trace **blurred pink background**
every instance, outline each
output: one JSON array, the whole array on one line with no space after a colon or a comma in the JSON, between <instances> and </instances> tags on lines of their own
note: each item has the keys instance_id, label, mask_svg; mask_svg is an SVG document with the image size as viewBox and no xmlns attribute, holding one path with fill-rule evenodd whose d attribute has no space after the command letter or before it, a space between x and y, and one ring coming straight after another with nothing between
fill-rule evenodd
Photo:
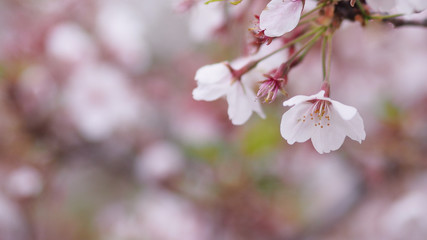
<instances>
[{"instance_id":1,"label":"blurred pink background","mask_svg":"<svg viewBox=\"0 0 427 240\"><path fill-rule=\"evenodd\" d=\"M267 120L254 116L244 126L233 126L228 119L226 101L204 102L193 101L191 93L195 86L194 74L201 66L237 57L244 52L254 14L259 14L268 1L258 0L250 8L244 4L229 7L229 22L224 21L221 3L199 4L188 10L185 5L190 0L1 0L0 9L0 240L68 240L87 239L120 240L246 240L312 239L319 240L352 239L423 240L427 234L427 28L407 27L396 29L389 25L372 22L366 28L352 22L344 22L333 38L332 93L335 99L356 107L363 116L367 137L365 142L346 141L341 149L329 154L319 155L309 142L290 146L280 136L279 119L286 109L281 104L286 97L280 96L273 104L263 104ZM312 94L319 89L321 72L320 50L317 46L302 64L290 73L287 91L290 95ZM427 14L421 13L410 18L425 18Z\"/></svg>"}]
</instances>

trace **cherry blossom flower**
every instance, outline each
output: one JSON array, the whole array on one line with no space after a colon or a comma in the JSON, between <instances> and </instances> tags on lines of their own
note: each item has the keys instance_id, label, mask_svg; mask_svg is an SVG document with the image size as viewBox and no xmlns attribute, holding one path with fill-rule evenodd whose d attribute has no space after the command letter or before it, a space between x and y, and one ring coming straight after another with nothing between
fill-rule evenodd
<instances>
[{"instance_id":1,"label":"cherry blossom flower","mask_svg":"<svg viewBox=\"0 0 427 240\"><path fill-rule=\"evenodd\" d=\"M43 183L41 174L34 168L28 166L24 166L12 171L7 180L6 186L8 191L12 196L20 198L26 198L35 196L41 192L43 187Z\"/></svg>"},{"instance_id":2,"label":"cherry blossom flower","mask_svg":"<svg viewBox=\"0 0 427 240\"><path fill-rule=\"evenodd\" d=\"M130 2L122 1L99 1L99 8L96 17L96 32L104 46L115 60L132 72L139 73L145 70L151 62L151 55L149 46L146 40L147 39L146 28L137 8Z\"/></svg>"},{"instance_id":3,"label":"cherry blossom flower","mask_svg":"<svg viewBox=\"0 0 427 240\"><path fill-rule=\"evenodd\" d=\"M287 54L276 54L260 62L251 70L247 70L241 69L248 66L251 62L269 54L283 46L283 41L273 41L271 44L262 46L256 54L236 59L230 62L224 62L208 65L201 68L196 72L195 80L198 84L197 88L193 90L193 98L196 100L213 101L221 97L225 96L229 105L228 112L229 117L233 124L240 125L246 122L250 117L254 111L263 118L265 117L260 104L252 88L262 78L264 74L271 72L271 70L279 67L287 58Z\"/></svg>"},{"instance_id":4,"label":"cherry blossom flower","mask_svg":"<svg viewBox=\"0 0 427 240\"><path fill-rule=\"evenodd\" d=\"M256 101L256 97L250 86L250 81L242 75L242 79L235 79L226 62L222 62L214 64L208 65L201 68L196 72L195 79L199 86L193 90L193 98L196 100L212 101L224 96L225 96L229 105L228 110L228 114L230 119L234 125L240 125L246 122L250 117L254 111L263 118L266 118L261 108L260 103Z\"/></svg>"},{"instance_id":5,"label":"cherry blossom flower","mask_svg":"<svg viewBox=\"0 0 427 240\"><path fill-rule=\"evenodd\" d=\"M261 13L260 18L260 29L265 30L264 35L271 37L277 37L281 36L286 33L292 31L297 25L300 19L304 4L304 0L271 0L266 7Z\"/></svg>"},{"instance_id":6,"label":"cherry blossom flower","mask_svg":"<svg viewBox=\"0 0 427 240\"><path fill-rule=\"evenodd\" d=\"M135 174L138 179L142 182L148 182L153 183L162 181L177 175L179 174L184 166L184 159L183 155L178 147L172 143L165 141L160 141L152 144L143 150L137 157L135 164Z\"/></svg>"},{"instance_id":7,"label":"cherry blossom flower","mask_svg":"<svg viewBox=\"0 0 427 240\"><path fill-rule=\"evenodd\" d=\"M331 151L336 150L342 145L346 136L360 143L366 136L363 121L356 108L342 104L327 97L324 90L312 96L296 96L284 102L283 106L294 106L283 114L281 122L281 135L291 145L296 142L304 142L311 138L314 148L320 153L327 153Z\"/></svg>"},{"instance_id":8,"label":"cherry blossom flower","mask_svg":"<svg viewBox=\"0 0 427 240\"><path fill-rule=\"evenodd\" d=\"M125 74L114 66L104 63L91 63L76 70L70 77L64 93L64 104L75 126L86 139L92 141L101 141L109 137L116 131L123 129L127 129L134 125L140 120L139 116L141 107L141 103L138 98L132 90L129 80Z\"/></svg>"},{"instance_id":9,"label":"cherry blossom flower","mask_svg":"<svg viewBox=\"0 0 427 240\"><path fill-rule=\"evenodd\" d=\"M56 60L62 63L66 63L72 65L84 65L90 61L96 58L98 51L97 47L88 34L84 30L81 26L75 23L71 22L65 22L59 24L55 26L49 34L46 43L46 48L47 54Z\"/></svg>"}]
</instances>

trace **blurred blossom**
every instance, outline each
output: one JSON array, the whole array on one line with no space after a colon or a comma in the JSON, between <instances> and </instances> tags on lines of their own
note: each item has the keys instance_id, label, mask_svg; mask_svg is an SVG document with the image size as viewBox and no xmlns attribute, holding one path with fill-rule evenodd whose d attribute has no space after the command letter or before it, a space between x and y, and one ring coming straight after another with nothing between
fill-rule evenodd
<instances>
[{"instance_id":1,"label":"blurred blossom","mask_svg":"<svg viewBox=\"0 0 427 240\"><path fill-rule=\"evenodd\" d=\"M10 173L7 182L7 188L9 193L15 197L24 198L35 196L40 193L43 187L42 177L39 172L35 169L31 167L25 166L27 167L22 167L17 169Z\"/></svg>"},{"instance_id":2,"label":"blurred blossom","mask_svg":"<svg viewBox=\"0 0 427 240\"><path fill-rule=\"evenodd\" d=\"M135 168L136 174L138 179L142 180L155 181L159 181L167 179L168 177L172 177L182 171L182 169L184 166L184 159L180 149L172 143L166 142L158 142L146 147L136 159Z\"/></svg>"},{"instance_id":3,"label":"blurred blossom","mask_svg":"<svg viewBox=\"0 0 427 240\"><path fill-rule=\"evenodd\" d=\"M139 72L147 68L150 62L150 54L146 39L144 20L140 18L139 13L132 2L126 1L99 1L99 12L96 21L97 31L102 41L111 53L118 61L120 63L127 67L129 70Z\"/></svg>"},{"instance_id":4,"label":"blurred blossom","mask_svg":"<svg viewBox=\"0 0 427 240\"><path fill-rule=\"evenodd\" d=\"M139 215L150 239L163 240L179 240L183 239L192 240L201 240L206 239L207 229L205 223L201 217L199 212L188 202L176 196L170 195L168 193L160 192L158 193L152 193L141 201L138 205L136 211ZM167 230L164 226L168 226Z\"/></svg>"},{"instance_id":5,"label":"blurred blossom","mask_svg":"<svg viewBox=\"0 0 427 240\"><path fill-rule=\"evenodd\" d=\"M248 1L243 1L239 4L234 6L225 2L212 2L208 4L205 4L205 1L198 1L191 10L189 22L190 26L190 33L194 40L198 42L207 41L211 39L215 34L220 32L224 28L226 24L228 24L226 16L229 14L228 17L232 19L238 18L241 13L245 10L245 6Z\"/></svg>"},{"instance_id":6,"label":"blurred blossom","mask_svg":"<svg viewBox=\"0 0 427 240\"><path fill-rule=\"evenodd\" d=\"M360 194L358 191L359 177L351 168L343 163L341 158L334 156L325 158L311 159L313 166L308 169L305 176L310 176L310 179L306 179L302 184L303 188L304 200L306 207L304 211L309 220L314 224L318 225L330 223L336 220L346 213L356 201Z\"/></svg>"},{"instance_id":7,"label":"blurred blossom","mask_svg":"<svg viewBox=\"0 0 427 240\"><path fill-rule=\"evenodd\" d=\"M333 224L349 211L357 201L361 194L359 188L361 183L361 179L357 172L349 165L345 163L344 159L335 153L324 155L320 155L312 150L310 144L299 145L294 155L282 159L275 168L276 174L283 176L284 180L295 186L301 193L301 200L304 206L302 210L305 221L309 222L314 228Z\"/></svg>"},{"instance_id":8,"label":"blurred blossom","mask_svg":"<svg viewBox=\"0 0 427 240\"><path fill-rule=\"evenodd\" d=\"M129 129L140 120L139 115L141 111L137 96L132 90L130 81L119 69L107 64L90 64L81 67L71 76L65 89L64 96L65 105L75 125L83 136L89 140L98 141L109 137L114 131L122 129Z\"/></svg>"},{"instance_id":9,"label":"blurred blossom","mask_svg":"<svg viewBox=\"0 0 427 240\"><path fill-rule=\"evenodd\" d=\"M24 221L23 216L18 207L15 203L11 201L2 194L0 192L0 238L3 240L25 240L29 239L29 234L28 230L25 226L25 222Z\"/></svg>"},{"instance_id":10,"label":"blurred blossom","mask_svg":"<svg viewBox=\"0 0 427 240\"><path fill-rule=\"evenodd\" d=\"M201 145L210 143L219 139L221 135L221 130L219 122L215 121L213 114L202 112L188 111L187 114L182 114L178 115L172 123L172 129L179 139L188 144L193 145Z\"/></svg>"},{"instance_id":11,"label":"blurred blossom","mask_svg":"<svg viewBox=\"0 0 427 240\"><path fill-rule=\"evenodd\" d=\"M62 63L74 65L82 64L94 59L97 54L97 47L92 40L89 34L80 26L76 23L72 22L65 22L59 24L55 26L49 34L46 44L46 49L47 53L55 59L61 61Z\"/></svg>"},{"instance_id":12,"label":"blurred blossom","mask_svg":"<svg viewBox=\"0 0 427 240\"><path fill-rule=\"evenodd\" d=\"M207 239L208 228L204 219L198 211L187 201L170 193L156 190L148 190L137 198L128 211L114 205L112 209L105 210L104 214L101 214L98 221L103 239L129 240L134 239L161 240L202 240Z\"/></svg>"},{"instance_id":13,"label":"blurred blossom","mask_svg":"<svg viewBox=\"0 0 427 240\"><path fill-rule=\"evenodd\" d=\"M378 101L381 97L392 95L402 106L407 106L421 98L427 93L427 85L425 78L427 71L423 64L427 59L427 46L423 43L427 36L425 29L409 28L396 29L393 31L383 26L373 26L370 28L364 29L356 24L348 24L346 27L337 32L336 38L338 43L334 46L337 50L335 56L338 60L335 72L337 73L334 79L339 84L341 90L336 93L340 96L349 98L354 102L362 104L367 108L373 108L372 102ZM346 42L351 41L356 41L357 38L357 48L349 48ZM359 91L354 91L355 85L364 93L363 97L357 97ZM344 64L341 59L346 59L350 60L352 64ZM359 72L354 69L363 69L363 72ZM406 43L404 47L401 46L402 41ZM354 75L348 72L356 71ZM388 91L384 92L385 87Z\"/></svg>"},{"instance_id":14,"label":"blurred blossom","mask_svg":"<svg viewBox=\"0 0 427 240\"><path fill-rule=\"evenodd\" d=\"M197 41L201 42L210 39L213 35L224 23L224 4L220 2L214 2L206 5L203 1L199 1L195 5L191 10L189 23L190 25L190 33L193 38Z\"/></svg>"},{"instance_id":15,"label":"blurred blossom","mask_svg":"<svg viewBox=\"0 0 427 240\"><path fill-rule=\"evenodd\" d=\"M24 111L34 117L38 114L45 115L54 107L55 102L54 100L56 92L56 85L52 78L48 68L42 65L33 65L26 68L21 74L19 83L18 88L22 107Z\"/></svg>"},{"instance_id":16,"label":"blurred blossom","mask_svg":"<svg viewBox=\"0 0 427 240\"><path fill-rule=\"evenodd\" d=\"M427 192L418 190L416 190L406 194L406 195L400 198L388 208L387 212L382 216L382 227L385 235L383 236L385 239L394 240L404 239L419 240L425 239L427 235L427 208L426 204L427 198Z\"/></svg>"}]
</instances>

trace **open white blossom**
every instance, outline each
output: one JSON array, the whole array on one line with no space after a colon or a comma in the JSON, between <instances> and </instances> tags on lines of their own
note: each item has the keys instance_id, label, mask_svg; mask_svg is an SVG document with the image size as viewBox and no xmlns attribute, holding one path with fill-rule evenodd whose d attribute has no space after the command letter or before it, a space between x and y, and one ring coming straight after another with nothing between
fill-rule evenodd
<instances>
[{"instance_id":1,"label":"open white blossom","mask_svg":"<svg viewBox=\"0 0 427 240\"><path fill-rule=\"evenodd\" d=\"M273 52L283 46L283 41L274 41L269 45L262 46L256 54L236 59L230 62L224 62L203 66L196 73L195 79L198 85L193 92L193 98L196 100L213 101L221 97L225 96L229 105L228 114L233 124L240 125L246 122L250 117L254 111L263 118L266 118L252 88L259 80L263 78L263 75L280 66L287 58L287 54L276 54L258 63L256 67L241 76L240 80L236 80L226 64L228 64L234 69L240 69L251 61L254 61Z\"/></svg>"},{"instance_id":2,"label":"open white blossom","mask_svg":"<svg viewBox=\"0 0 427 240\"><path fill-rule=\"evenodd\" d=\"M286 33L292 31L297 25L300 19L304 4L303 0L271 0L266 7L261 13L260 18L260 29L265 30L264 35L271 37L277 37L281 36Z\"/></svg>"},{"instance_id":3,"label":"open white blossom","mask_svg":"<svg viewBox=\"0 0 427 240\"><path fill-rule=\"evenodd\" d=\"M346 136L361 143L366 137L363 121L356 108L342 104L325 96L325 91L323 90L316 94L311 96L296 96L284 102L283 106L294 106L283 114L281 122L281 135L290 144L297 142L304 142L311 138L314 148L320 153L327 153L331 151L336 150L342 145Z\"/></svg>"},{"instance_id":4,"label":"open white blossom","mask_svg":"<svg viewBox=\"0 0 427 240\"><path fill-rule=\"evenodd\" d=\"M228 112L229 117L233 124L240 125L246 122L250 117L254 111L263 118L265 118L265 116L258 101L256 101L256 97L250 85L251 85L247 78L243 77L239 80L234 79L232 73L228 67L226 66L227 62L213 64L204 66L196 72L195 79L199 85L193 91L193 98L196 100L212 101L224 96L225 96L229 105Z\"/></svg>"}]
</instances>

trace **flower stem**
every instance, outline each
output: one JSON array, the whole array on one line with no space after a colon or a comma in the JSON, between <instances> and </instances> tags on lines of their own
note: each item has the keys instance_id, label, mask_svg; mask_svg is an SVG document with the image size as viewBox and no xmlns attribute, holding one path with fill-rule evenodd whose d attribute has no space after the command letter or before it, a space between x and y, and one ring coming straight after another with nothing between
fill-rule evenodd
<instances>
[{"instance_id":1,"label":"flower stem","mask_svg":"<svg viewBox=\"0 0 427 240\"><path fill-rule=\"evenodd\" d=\"M304 46L299 49L287 62L288 62L290 66L294 60L305 50L309 49L316 43L319 38L326 30L323 26L322 31L317 32L317 34L306 43L305 42ZM305 55L308 51L305 51Z\"/></svg>"},{"instance_id":2,"label":"flower stem","mask_svg":"<svg viewBox=\"0 0 427 240\"><path fill-rule=\"evenodd\" d=\"M301 62L305 57L312 47L315 45L316 41L312 41L314 42L309 43L304 50L304 52L300 55L296 61L299 62Z\"/></svg>"},{"instance_id":3,"label":"flower stem","mask_svg":"<svg viewBox=\"0 0 427 240\"><path fill-rule=\"evenodd\" d=\"M289 42L282 47L263 57L255 61L257 63L258 63L279 52L291 46L296 43L301 41L317 33L318 36L320 31L322 33L327 29L323 26L319 27L318 27L309 32L304 34L293 40Z\"/></svg>"},{"instance_id":4,"label":"flower stem","mask_svg":"<svg viewBox=\"0 0 427 240\"><path fill-rule=\"evenodd\" d=\"M326 35L323 39L322 44L322 67L323 79L325 79L326 75L326 59L327 43L327 39Z\"/></svg>"},{"instance_id":5,"label":"flower stem","mask_svg":"<svg viewBox=\"0 0 427 240\"><path fill-rule=\"evenodd\" d=\"M326 3L322 3L320 4L316 7L308 12L302 15L300 19L302 20L304 18L308 16L318 10L322 8L326 5Z\"/></svg>"},{"instance_id":6,"label":"flower stem","mask_svg":"<svg viewBox=\"0 0 427 240\"><path fill-rule=\"evenodd\" d=\"M375 16L377 15L370 16L370 19L377 19L381 20L394 18L399 17L404 15L402 14L396 14L392 15L383 15Z\"/></svg>"},{"instance_id":7,"label":"flower stem","mask_svg":"<svg viewBox=\"0 0 427 240\"><path fill-rule=\"evenodd\" d=\"M357 6L360 10L362 14L364 21L364 23L368 22L366 21L370 19L370 15L367 14L363 5L360 1L361 0L356 0L356 4Z\"/></svg>"},{"instance_id":8,"label":"flower stem","mask_svg":"<svg viewBox=\"0 0 427 240\"><path fill-rule=\"evenodd\" d=\"M331 67L332 49L332 37L331 35L327 35L326 37L325 35L325 42L327 42L327 66L324 81L328 83L329 85L330 81L330 75Z\"/></svg>"},{"instance_id":9,"label":"flower stem","mask_svg":"<svg viewBox=\"0 0 427 240\"><path fill-rule=\"evenodd\" d=\"M315 16L307 19L301 20L300 21L297 26L297 27L308 23L312 22L316 19L318 18Z\"/></svg>"}]
</instances>

